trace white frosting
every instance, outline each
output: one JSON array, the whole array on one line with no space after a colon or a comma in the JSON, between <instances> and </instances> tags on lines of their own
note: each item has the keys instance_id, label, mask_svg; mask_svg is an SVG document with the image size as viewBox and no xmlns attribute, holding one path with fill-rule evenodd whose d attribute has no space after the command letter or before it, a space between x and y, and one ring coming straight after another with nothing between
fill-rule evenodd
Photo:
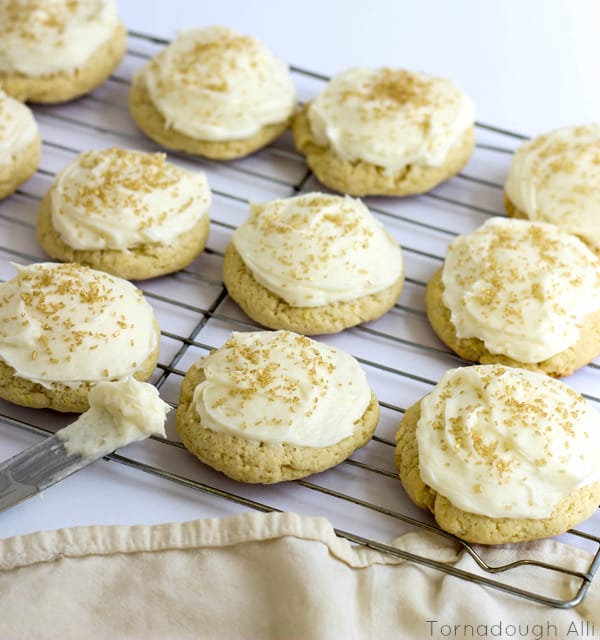
<instances>
[{"instance_id":1,"label":"white frosting","mask_svg":"<svg viewBox=\"0 0 600 640\"><path fill-rule=\"evenodd\" d=\"M308 116L313 136L318 144L331 147L340 158L350 162L362 160L393 172L410 164L430 166L438 166L444 163L450 149L474 123L474 103L449 80L420 73L388 68L372 69L359 67L347 70L335 76L309 105Z\"/></svg>"},{"instance_id":2,"label":"white frosting","mask_svg":"<svg viewBox=\"0 0 600 640\"><path fill-rule=\"evenodd\" d=\"M200 361L197 366L202 367L206 380L197 386L193 395L193 406L205 428L267 443L281 443L309 447L325 447L336 443L351 435L365 412L371 400L371 392L364 373L352 356L335 348L288 331L261 331L235 334L221 347Z\"/></svg>"},{"instance_id":3,"label":"white frosting","mask_svg":"<svg viewBox=\"0 0 600 640\"><path fill-rule=\"evenodd\" d=\"M152 102L165 118L166 125L191 137L204 140L221 141L249 138L267 125L284 121L291 116L296 104L295 88L286 65L265 48L256 38L241 35L227 27L210 27L185 30L142 71Z\"/></svg>"},{"instance_id":4,"label":"white frosting","mask_svg":"<svg viewBox=\"0 0 600 640\"><path fill-rule=\"evenodd\" d=\"M99 47L112 36L119 23L114 0L0 0L0 25L2 45L0 49L0 71L36 76L65 71L72 71L82 66Z\"/></svg>"},{"instance_id":5,"label":"white frosting","mask_svg":"<svg viewBox=\"0 0 600 640\"><path fill-rule=\"evenodd\" d=\"M600 415L575 391L562 382L539 373L496 365L481 365L447 371L436 387L421 402L421 414L417 428L420 476L424 482L464 511L494 518L544 518L550 516L557 504L570 493L580 487L600 480Z\"/></svg>"},{"instance_id":6,"label":"white frosting","mask_svg":"<svg viewBox=\"0 0 600 640\"><path fill-rule=\"evenodd\" d=\"M17 276L0 285L0 357L8 365L14 368L18 376L47 386L53 383L78 384L83 381L94 382L110 379L121 379L133 375L156 348L157 342L154 314L141 291L126 280L76 264L40 263L17 267Z\"/></svg>"},{"instance_id":7,"label":"white frosting","mask_svg":"<svg viewBox=\"0 0 600 640\"><path fill-rule=\"evenodd\" d=\"M15 155L31 144L38 134L38 128L31 110L24 104L7 95L0 88L0 165L7 165L13 162Z\"/></svg>"},{"instance_id":8,"label":"white frosting","mask_svg":"<svg viewBox=\"0 0 600 640\"><path fill-rule=\"evenodd\" d=\"M257 281L293 306L313 307L340 301L351 300L383 290L395 283L403 274L403 260L400 248L360 200L319 193L308 193L296 197L277 200L261 204L251 204L249 218L232 234L234 246Z\"/></svg>"},{"instance_id":9,"label":"white frosting","mask_svg":"<svg viewBox=\"0 0 600 640\"><path fill-rule=\"evenodd\" d=\"M108 249L126 250L147 243L168 244L194 226L202 217L207 215L212 197L204 173L187 171L165 161L165 154L138 152L114 148L100 151L90 151L80 154L56 176L50 195L53 227L70 247L81 250Z\"/></svg>"},{"instance_id":10,"label":"white frosting","mask_svg":"<svg viewBox=\"0 0 600 640\"><path fill-rule=\"evenodd\" d=\"M138 381L134 377L114 382L100 382L91 389L88 396L89 408L72 424L56 432L56 437L62 441L68 454L79 455L84 458L98 458L126 445L146 438L151 435L165 436L164 423L171 406L162 401L156 388L151 384Z\"/></svg>"},{"instance_id":11,"label":"white frosting","mask_svg":"<svg viewBox=\"0 0 600 640\"><path fill-rule=\"evenodd\" d=\"M564 128L536 138L523 144L514 154L505 188L507 196L514 205L531 219L555 223L565 230L580 237L597 252L600 252L600 155L600 124Z\"/></svg>"},{"instance_id":12,"label":"white frosting","mask_svg":"<svg viewBox=\"0 0 600 640\"><path fill-rule=\"evenodd\" d=\"M561 231L552 224L493 217L472 234L457 237L449 246L443 269L443 303L451 311L451 320L459 338L480 338L491 353L503 354L523 363L540 362L571 347L579 338L581 324L588 315L600 309L600 260L577 238Z\"/></svg>"}]
</instances>

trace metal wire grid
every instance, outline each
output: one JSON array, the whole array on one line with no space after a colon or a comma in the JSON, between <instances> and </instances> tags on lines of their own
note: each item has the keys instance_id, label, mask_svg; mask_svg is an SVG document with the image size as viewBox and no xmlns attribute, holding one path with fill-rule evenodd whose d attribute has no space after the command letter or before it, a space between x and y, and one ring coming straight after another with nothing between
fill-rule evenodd
<instances>
[{"instance_id":1,"label":"metal wire grid","mask_svg":"<svg viewBox=\"0 0 600 640\"><path fill-rule=\"evenodd\" d=\"M367 199L370 208L401 242L407 265L406 286L398 304L383 319L327 338L328 342L341 345L361 361L380 400L382 418L373 441L335 469L313 477L288 483L283 490L248 487L231 481L191 460L176 437L153 437L149 447L134 449L133 455L113 452L106 459L248 509L264 512L305 509L305 494L318 495L325 515L332 521L337 534L353 543L552 607L570 608L582 601L600 565L600 536L582 529L565 534L571 544L593 551L589 565L576 571L530 558L493 567L485 558L487 549L462 542L440 530L426 514L408 504L393 466L394 431L405 409L430 389L445 369L465 363L440 345L429 331L421 299L428 276L441 264L447 243L457 234L474 229L489 216L501 215L502 177L513 149L525 136L479 123L476 161L451 181L431 193L409 199ZM222 164L169 152L171 160L206 171L214 198L209 245L197 262L176 275L140 285L157 312L162 329L161 359L153 380L164 399L176 406L179 384L189 365L201 354L222 344L230 331L257 329L228 298L220 276L223 251L232 230L245 218L248 199L280 197L321 188L318 184L286 136L249 159ZM8 230L0 245L0 259L25 264L45 259L34 238L36 208L57 170L82 150L117 145L156 151L156 147L136 130L129 119L126 97L132 73L168 41L132 31L124 63L103 87L77 102L59 107L39 107L34 110L44 139L44 158L36 176L0 207L0 224ZM471 556L473 568L465 570L381 541L411 530L424 531L452 542ZM0 403L0 420L7 426L47 435L55 431L23 416L7 403ZM310 97L327 80L326 76L291 66L301 96ZM538 570L540 591L524 591L510 581L524 564ZM574 382L590 401L600 404L600 399L588 392L598 383L598 364L591 364ZM546 577L559 574L569 581L569 596L544 593Z\"/></svg>"}]
</instances>

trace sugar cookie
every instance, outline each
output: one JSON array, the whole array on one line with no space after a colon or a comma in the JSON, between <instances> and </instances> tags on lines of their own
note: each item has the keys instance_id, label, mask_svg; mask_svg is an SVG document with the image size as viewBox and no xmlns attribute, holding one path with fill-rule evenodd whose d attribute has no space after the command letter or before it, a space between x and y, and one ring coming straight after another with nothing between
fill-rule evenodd
<instances>
[{"instance_id":1,"label":"sugar cookie","mask_svg":"<svg viewBox=\"0 0 600 640\"><path fill-rule=\"evenodd\" d=\"M542 371L554 377L566 376L595 358L600 352L600 260L576 237L561 231L552 224L504 218L492 218L473 233L459 236L450 243L443 266L433 276L427 285L426 296L427 315L433 329L444 343L462 357L470 361L485 363L497 362Z\"/></svg>"},{"instance_id":2,"label":"sugar cookie","mask_svg":"<svg viewBox=\"0 0 600 640\"><path fill-rule=\"evenodd\" d=\"M317 193L308 193L295 197L251 205L248 219L234 232L224 260L224 282L230 295L251 318L263 325L275 329L284 329L311 335L337 332L345 328L380 317L394 305L400 295L404 280L404 265L400 247L362 202L353 198Z\"/></svg>"},{"instance_id":3,"label":"sugar cookie","mask_svg":"<svg viewBox=\"0 0 600 640\"><path fill-rule=\"evenodd\" d=\"M241 35L227 27L210 27L202 29L190 29L180 32L176 39L160 53L134 77L129 102L132 116L144 133L164 147L216 159L228 159L242 157L266 145L288 128L296 103L295 88L286 65L278 59L255 38Z\"/></svg>"},{"instance_id":4,"label":"sugar cookie","mask_svg":"<svg viewBox=\"0 0 600 640\"><path fill-rule=\"evenodd\" d=\"M66 101L87 93L103 82L117 66L125 53L126 31L117 14L114 0L54 0L46 2L38 0L22 0L18 2L4 0L0 5L0 82L8 94L18 99L44 103L52 103Z\"/></svg>"},{"instance_id":5,"label":"sugar cookie","mask_svg":"<svg viewBox=\"0 0 600 640\"><path fill-rule=\"evenodd\" d=\"M360 67L350 69L335 76L319 95L305 105L294 118L293 131L296 145L319 180L325 185L337 191L354 195L407 195L425 192L459 172L469 159L474 147L474 109L471 100L449 80L400 69L381 68L373 69Z\"/></svg>"},{"instance_id":6,"label":"sugar cookie","mask_svg":"<svg viewBox=\"0 0 600 640\"><path fill-rule=\"evenodd\" d=\"M406 411L397 435L396 462L402 482L409 496L419 507L430 510L441 528L469 542L485 544L499 544L531 540L561 534L591 516L600 503L600 444L599 415L582 396L562 382L540 373L498 365L478 365L448 371L430 393Z\"/></svg>"},{"instance_id":7,"label":"sugar cookie","mask_svg":"<svg viewBox=\"0 0 600 640\"><path fill-rule=\"evenodd\" d=\"M578 236L600 257L600 194L598 187L600 180L600 125L593 124L564 128L539 136L521 145L513 155L505 188L505 203L509 216L557 224L563 230Z\"/></svg>"},{"instance_id":8,"label":"sugar cookie","mask_svg":"<svg viewBox=\"0 0 600 640\"><path fill-rule=\"evenodd\" d=\"M88 408L87 397L90 389L96 382L134 377L143 381L149 379L157 364L160 332L153 311L140 290L126 280L77 264L40 263L17 267L17 276L0 284L0 397L20 405L69 412L82 412Z\"/></svg>"},{"instance_id":9,"label":"sugar cookie","mask_svg":"<svg viewBox=\"0 0 600 640\"><path fill-rule=\"evenodd\" d=\"M234 333L224 345L192 366L183 380L176 421L178 432L185 446L202 461L236 480L252 483L272 483L303 477L329 468L342 461L370 440L378 422L379 406L357 361L345 352L291 332L283 331Z\"/></svg>"},{"instance_id":10,"label":"sugar cookie","mask_svg":"<svg viewBox=\"0 0 600 640\"><path fill-rule=\"evenodd\" d=\"M116 148L82 153L57 174L52 186L41 203L37 223L37 239L48 255L55 259L86 264L128 279L146 279L177 271L191 263L203 251L209 232L209 210L211 195L205 175L201 172L187 171L167 162L164 154L139 152Z\"/></svg>"}]
</instances>

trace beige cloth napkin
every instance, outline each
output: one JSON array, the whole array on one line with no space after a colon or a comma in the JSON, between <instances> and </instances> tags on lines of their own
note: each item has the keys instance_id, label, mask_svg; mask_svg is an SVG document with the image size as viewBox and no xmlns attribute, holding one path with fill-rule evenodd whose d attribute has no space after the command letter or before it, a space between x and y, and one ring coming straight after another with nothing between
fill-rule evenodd
<instances>
[{"instance_id":1,"label":"beige cloth napkin","mask_svg":"<svg viewBox=\"0 0 600 640\"><path fill-rule=\"evenodd\" d=\"M336 537L328 520L285 513L263 514L249 513L238 516L153 526L95 526L36 533L0 541L0 639L128 638L301 639L522 638L600 638L600 590L597 578L580 607L564 610L542 606L408 562L352 545ZM488 561L500 563L524 555L581 568L589 563L589 555L553 541L485 550ZM396 541L403 548L471 570L475 567L470 557L432 534L409 534ZM549 574L543 578L544 588L563 597L569 595L565 578ZM527 569L518 571L520 586L540 590L540 576Z\"/></svg>"}]
</instances>

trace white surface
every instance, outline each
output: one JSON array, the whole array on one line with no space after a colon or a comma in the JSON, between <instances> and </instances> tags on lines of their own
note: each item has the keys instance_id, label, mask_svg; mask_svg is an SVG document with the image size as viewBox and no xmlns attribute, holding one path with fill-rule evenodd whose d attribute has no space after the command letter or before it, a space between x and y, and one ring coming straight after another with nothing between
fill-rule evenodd
<instances>
[{"instance_id":1,"label":"white surface","mask_svg":"<svg viewBox=\"0 0 600 640\"><path fill-rule=\"evenodd\" d=\"M600 58L600 41L595 34L600 8L595 2L382 2L282 2L222 0L210 3L121 0L121 14L130 29L171 38L180 27L220 23L257 36L290 64L327 74L355 64L402 66L450 76L475 99L479 121L531 134L570 122L592 120L600 108L597 62ZM404 248L408 279L398 307L369 327L385 334L380 337L355 328L326 340L380 366L365 365L369 379L384 404L377 436L392 442L401 412L392 407L405 408L417 401L455 360L450 356L427 351L410 343L440 347L422 315L423 284L439 265L452 232L470 232L492 213L502 213L502 189L456 178L436 190L434 198L371 199L369 205L383 210L379 217ZM184 344L176 336L189 336L202 316L198 308L209 308L220 291L221 253L229 239L230 229L246 217L246 199L267 199L291 195L307 169L287 136L268 149L245 160L222 165L174 159L186 166L204 168L213 189L236 197L215 195L209 249L185 273L144 283L144 290L181 301L182 305L152 298L162 328L172 335L163 336L160 363L166 367ZM42 494L0 515L0 538L41 529L100 523L149 523L185 520L240 511L244 508L192 488L184 487L113 462L100 461ZM41 171L16 195L0 203L0 279L13 276L9 261L42 260L34 235L37 201L49 187L53 175L79 150L117 144L153 149L134 127L126 110L127 85L111 81L93 93L108 105L88 98L63 106L35 110L45 143ZM385 541L405 530L402 524L292 484L267 487L243 487L204 467L181 449L152 440L128 447L123 454L282 509L329 517L337 527ZM343 465L310 480L427 521L427 516L409 504L396 479L366 473L354 466ZM217 308L226 320L210 320L160 388L164 400L176 403L182 372L209 346L221 345L243 315L227 298ZM502 185L506 175L510 155L479 148L464 173ZM55 429L68 423L74 417L18 408L0 401L0 412L24 421ZM0 458L5 458L40 439L7 424L0 424ZM393 473L393 448L373 441L353 458ZM600 372L589 367L572 377L573 386L590 394L597 394ZM519 140L477 129L478 141L514 149ZM296 74L301 100L312 96L323 83ZM144 61L129 55L116 74L127 79ZM150 52L159 50L143 41L131 40L130 49ZM478 210L446 202L438 197L474 204ZM311 178L301 189L314 190L320 186ZM598 517L587 523L588 529L598 531ZM176 438L171 414L168 425L170 438ZM155 382L165 370L158 369Z\"/></svg>"},{"instance_id":2,"label":"white surface","mask_svg":"<svg viewBox=\"0 0 600 640\"><path fill-rule=\"evenodd\" d=\"M335 0L274 0L194 2L187 0L119 0L120 12L129 27L171 37L182 27L224 24L259 37L277 54L290 63L329 75L351 66L398 66L450 77L474 98L479 120L531 135L556 127L598 119L600 108L600 84L598 80L600 5L596 0Z\"/></svg>"}]
</instances>

